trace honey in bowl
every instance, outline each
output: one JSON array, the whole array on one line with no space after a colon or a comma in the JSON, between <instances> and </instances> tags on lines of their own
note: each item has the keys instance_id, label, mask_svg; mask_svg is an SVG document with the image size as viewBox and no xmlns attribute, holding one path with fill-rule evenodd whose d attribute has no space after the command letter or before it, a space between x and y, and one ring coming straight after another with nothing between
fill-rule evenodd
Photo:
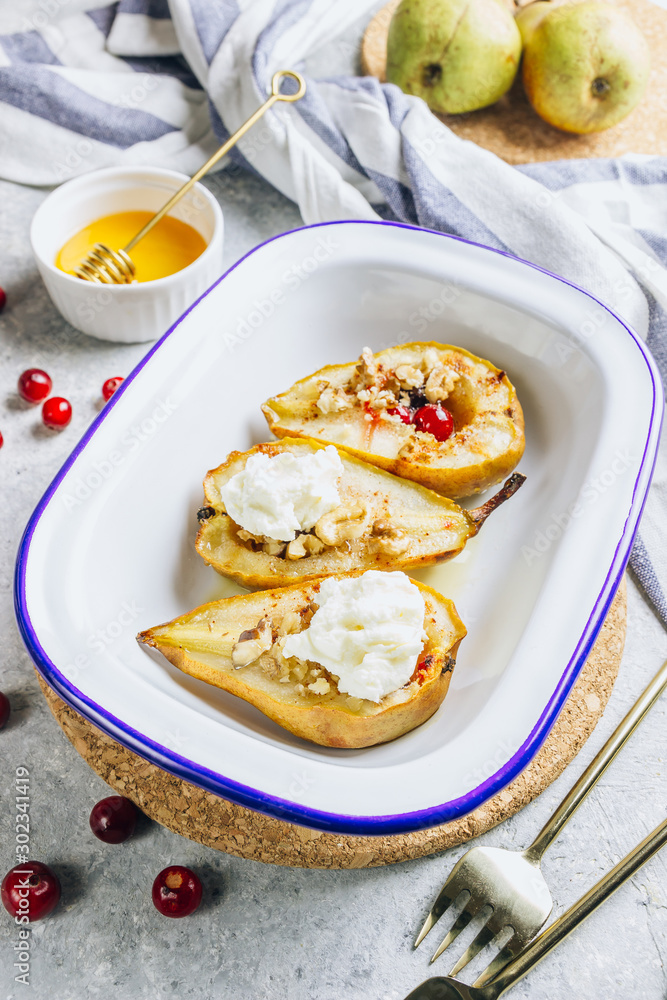
<instances>
[{"instance_id":1,"label":"honey in bowl","mask_svg":"<svg viewBox=\"0 0 667 1000\"><path fill-rule=\"evenodd\" d=\"M163 278L185 268L198 258L206 248L206 241L192 226L168 214L160 220L147 235L132 248L130 255L136 267L136 281L145 282ZM93 248L96 243L102 243L114 250L124 247L156 213L145 211L128 211L103 217L87 225L68 240L56 256L55 265L64 272L74 274L77 267Z\"/></svg>"}]
</instances>

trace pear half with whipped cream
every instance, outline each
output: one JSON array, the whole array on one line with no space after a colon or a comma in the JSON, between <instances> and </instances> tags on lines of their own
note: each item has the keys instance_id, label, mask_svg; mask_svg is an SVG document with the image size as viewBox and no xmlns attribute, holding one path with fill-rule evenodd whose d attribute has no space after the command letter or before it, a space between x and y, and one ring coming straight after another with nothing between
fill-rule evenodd
<instances>
[{"instance_id":1,"label":"pear half with whipped cream","mask_svg":"<svg viewBox=\"0 0 667 1000\"><path fill-rule=\"evenodd\" d=\"M166 624L141 632L137 639L159 650L176 668L242 698L296 736L329 747L359 748L389 741L417 727L434 714L447 692L458 648L466 632L452 602L426 585L410 580L404 573L370 570L222 599L202 606Z\"/></svg>"},{"instance_id":2,"label":"pear half with whipped cream","mask_svg":"<svg viewBox=\"0 0 667 1000\"><path fill-rule=\"evenodd\" d=\"M204 481L205 505L199 512L200 528L196 543L197 552L219 572L248 587L272 587L359 569L382 569L426 566L455 557L478 531L488 515L523 484L524 477L516 473L501 490L484 505L470 511L424 487L398 477L332 447L304 439L287 439L258 445L246 452L233 452L222 465L208 473Z\"/></svg>"},{"instance_id":3,"label":"pear half with whipped cream","mask_svg":"<svg viewBox=\"0 0 667 1000\"><path fill-rule=\"evenodd\" d=\"M366 346L357 362L326 366L263 403L262 408L270 428L277 437L306 437L338 446L365 461L455 499L480 492L508 477L521 459L525 444L523 412L513 385L503 370L462 348L434 342L414 342L374 353Z\"/></svg>"}]
</instances>

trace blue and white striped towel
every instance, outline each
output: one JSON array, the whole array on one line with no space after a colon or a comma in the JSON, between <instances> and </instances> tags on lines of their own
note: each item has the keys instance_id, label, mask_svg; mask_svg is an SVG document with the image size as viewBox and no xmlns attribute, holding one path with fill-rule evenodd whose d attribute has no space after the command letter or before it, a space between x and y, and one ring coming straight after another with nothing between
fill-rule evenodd
<instances>
[{"instance_id":1,"label":"blue and white striped towel","mask_svg":"<svg viewBox=\"0 0 667 1000\"><path fill-rule=\"evenodd\" d=\"M264 100L273 71L309 65L308 94L298 105L275 107L261 126L244 138L231 156L236 163L256 171L298 205L305 223L345 218L394 218L461 236L511 252L585 286L623 316L647 340L667 381L667 159L642 157L543 164L516 169L449 132L421 102L371 78L339 77L316 79L318 55L332 38L374 13L379 0L118 0L0 0L0 175L26 184L49 185L94 168L116 164L156 164L191 172ZM663 623L667 626L667 436L631 564Z\"/></svg>"}]
</instances>

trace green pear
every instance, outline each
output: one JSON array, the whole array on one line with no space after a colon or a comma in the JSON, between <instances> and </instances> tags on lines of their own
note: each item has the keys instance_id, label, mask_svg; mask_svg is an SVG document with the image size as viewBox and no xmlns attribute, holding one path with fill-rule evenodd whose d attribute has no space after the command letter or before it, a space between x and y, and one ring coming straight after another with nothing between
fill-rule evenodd
<instances>
[{"instance_id":1,"label":"green pear","mask_svg":"<svg viewBox=\"0 0 667 1000\"><path fill-rule=\"evenodd\" d=\"M552 4L541 1L524 9L517 17L524 42L523 83L528 98L539 115L552 125L566 131L581 134L601 131L618 123L630 113L642 98L650 76L650 55L647 42L640 30L625 12L604 0L585 0L579 3L568 3L546 11ZM531 15L531 7L541 8Z\"/></svg>"},{"instance_id":2,"label":"green pear","mask_svg":"<svg viewBox=\"0 0 667 1000\"><path fill-rule=\"evenodd\" d=\"M523 46L525 47L531 37L536 26L546 15L554 10L556 4L556 0L534 0L534 2L530 3L523 7L519 8L515 16L515 20L520 32Z\"/></svg>"},{"instance_id":3,"label":"green pear","mask_svg":"<svg viewBox=\"0 0 667 1000\"><path fill-rule=\"evenodd\" d=\"M433 111L440 113L459 113L472 111L493 104L510 88L517 72L521 50L520 33L510 11L501 0L402 0L391 21L387 47L387 80L398 85L404 92L422 97Z\"/></svg>"}]
</instances>

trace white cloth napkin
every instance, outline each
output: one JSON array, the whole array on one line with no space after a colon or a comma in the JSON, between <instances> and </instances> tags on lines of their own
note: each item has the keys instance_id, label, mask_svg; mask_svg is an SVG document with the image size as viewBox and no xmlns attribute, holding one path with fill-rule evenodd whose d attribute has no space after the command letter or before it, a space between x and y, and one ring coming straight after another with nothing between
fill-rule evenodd
<instances>
[{"instance_id":1,"label":"white cloth napkin","mask_svg":"<svg viewBox=\"0 0 667 1000\"><path fill-rule=\"evenodd\" d=\"M236 163L256 171L298 205L305 223L345 218L394 218L461 236L514 253L582 285L616 311L647 340L667 381L667 159L643 157L541 164L515 169L476 145L459 139L430 113L424 103L374 79L349 76L318 79L310 73L307 96L296 105L277 105L231 154ZM49 185L103 165L151 163L193 172L221 140L233 132L264 99L276 69L317 65L317 54L331 39L377 9L377 0L129 0L108 4L93 0L0 0L0 175L24 183ZM631 564L662 622L667 624L667 449L665 441Z\"/></svg>"}]
</instances>

